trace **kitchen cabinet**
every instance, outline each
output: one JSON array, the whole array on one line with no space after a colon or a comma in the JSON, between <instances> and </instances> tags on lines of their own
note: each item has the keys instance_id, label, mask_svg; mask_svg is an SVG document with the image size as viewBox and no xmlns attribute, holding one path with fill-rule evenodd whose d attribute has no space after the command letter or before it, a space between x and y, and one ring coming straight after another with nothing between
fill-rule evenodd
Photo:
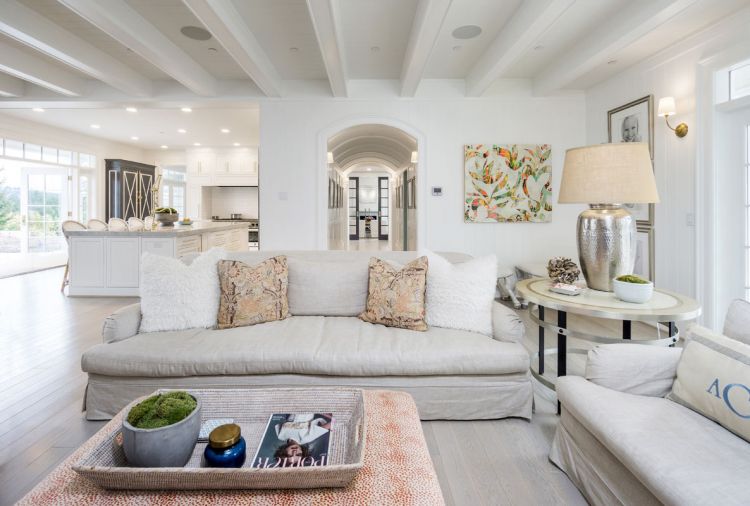
<instances>
[{"instance_id":1,"label":"kitchen cabinet","mask_svg":"<svg viewBox=\"0 0 750 506\"><path fill-rule=\"evenodd\" d=\"M187 150L187 164L188 184L195 182L204 186L258 186L258 179L257 148L240 148L222 149L198 148ZM196 181L196 177L207 178L202 181Z\"/></svg>"},{"instance_id":2,"label":"kitchen cabinet","mask_svg":"<svg viewBox=\"0 0 750 506\"><path fill-rule=\"evenodd\" d=\"M207 149L195 149L187 150L186 154L187 166L187 174L197 176L211 176L216 172L217 160L217 156L214 150L206 148Z\"/></svg>"},{"instance_id":3,"label":"kitchen cabinet","mask_svg":"<svg viewBox=\"0 0 750 506\"><path fill-rule=\"evenodd\" d=\"M139 284L140 248L140 238L136 237L117 237L106 240L106 264L107 282L106 286L109 288L138 288Z\"/></svg>"},{"instance_id":4,"label":"kitchen cabinet","mask_svg":"<svg viewBox=\"0 0 750 506\"><path fill-rule=\"evenodd\" d=\"M143 237L141 240L141 252L147 252L152 254L170 257L174 257L175 241L170 238L155 238Z\"/></svg>"},{"instance_id":5,"label":"kitchen cabinet","mask_svg":"<svg viewBox=\"0 0 750 506\"><path fill-rule=\"evenodd\" d=\"M152 214L153 200L152 189L155 177L155 166L121 159L105 159L105 179L106 221L113 217L126 220L132 217L142 219Z\"/></svg>"},{"instance_id":6,"label":"kitchen cabinet","mask_svg":"<svg viewBox=\"0 0 750 506\"><path fill-rule=\"evenodd\" d=\"M70 262L70 281L72 287L74 285L82 288L104 286L106 269L105 262L105 239L100 237L82 237L77 240L71 242L69 254Z\"/></svg>"}]
</instances>

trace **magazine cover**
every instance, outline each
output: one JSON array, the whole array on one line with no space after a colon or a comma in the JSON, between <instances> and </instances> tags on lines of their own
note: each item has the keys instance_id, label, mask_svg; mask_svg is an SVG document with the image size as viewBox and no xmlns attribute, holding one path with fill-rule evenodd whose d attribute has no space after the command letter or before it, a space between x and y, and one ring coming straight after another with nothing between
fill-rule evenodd
<instances>
[{"instance_id":1,"label":"magazine cover","mask_svg":"<svg viewBox=\"0 0 750 506\"><path fill-rule=\"evenodd\" d=\"M252 467L259 468L284 467L306 467L327 465L328 461L332 413L299 413L297 414L275 414L271 415L259 447L252 462Z\"/></svg>"}]
</instances>

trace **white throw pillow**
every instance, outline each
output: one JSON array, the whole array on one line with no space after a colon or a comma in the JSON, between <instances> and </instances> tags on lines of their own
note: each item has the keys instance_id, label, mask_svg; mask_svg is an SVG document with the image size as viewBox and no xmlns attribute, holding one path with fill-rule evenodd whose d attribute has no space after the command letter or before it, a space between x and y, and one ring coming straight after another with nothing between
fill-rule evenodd
<instances>
[{"instance_id":1,"label":"white throw pillow","mask_svg":"<svg viewBox=\"0 0 750 506\"><path fill-rule=\"evenodd\" d=\"M750 441L750 346L698 326L693 326L691 332L677 368L677 375L668 398L704 415L745 440Z\"/></svg>"},{"instance_id":2,"label":"white throw pillow","mask_svg":"<svg viewBox=\"0 0 750 506\"><path fill-rule=\"evenodd\" d=\"M492 309L496 287L497 261L495 255L476 258L465 262L453 264L434 252L423 252L428 258L427 284L426 291L426 321L429 326L441 327L472 331L490 336L493 336Z\"/></svg>"},{"instance_id":3,"label":"white throw pillow","mask_svg":"<svg viewBox=\"0 0 750 506\"><path fill-rule=\"evenodd\" d=\"M179 330L194 328L208 328L216 325L220 298L220 288L217 267L217 262L225 257L225 250L214 248L194 259L190 265L186 265L181 260L153 254L144 253L141 260L140 290L142 315L140 332L149 332Z\"/></svg>"}]
</instances>

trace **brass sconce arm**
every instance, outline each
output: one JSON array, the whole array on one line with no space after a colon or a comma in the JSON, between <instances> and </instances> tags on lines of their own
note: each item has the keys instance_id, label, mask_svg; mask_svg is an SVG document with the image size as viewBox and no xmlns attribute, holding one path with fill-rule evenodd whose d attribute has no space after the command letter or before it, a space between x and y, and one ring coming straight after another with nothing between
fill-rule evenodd
<instances>
[{"instance_id":1,"label":"brass sconce arm","mask_svg":"<svg viewBox=\"0 0 750 506\"><path fill-rule=\"evenodd\" d=\"M674 128L670 125L669 120L669 115L665 115L665 120L668 127L673 131L674 131L676 136L680 138L684 138L688 132L688 125L685 123L680 123Z\"/></svg>"}]
</instances>

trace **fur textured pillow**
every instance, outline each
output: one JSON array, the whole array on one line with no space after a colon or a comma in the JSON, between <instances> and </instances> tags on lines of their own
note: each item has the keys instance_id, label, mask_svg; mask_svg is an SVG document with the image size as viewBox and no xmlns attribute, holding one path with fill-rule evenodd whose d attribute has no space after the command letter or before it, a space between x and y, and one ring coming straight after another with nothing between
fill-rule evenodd
<instances>
[{"instance_id":1,"label":"fur textured pillow","mask_svg":"<svg viewBox=\"0 0 750 506\"><path fill-rule=\"evenodd\" d=\"M244 326L284 319L289 316L288 303L288 268L286 256L276 256L252 266L242 262L223 260L218 263L218 268L221 293L218 316L218 325L220 329Z\"/></svg>"},{"instance_id":2,"label":"fur textured pillow","mask_svg":"<svg viewBox=\"0 0 750 506\"><path fill-rule=\"evenodd\" d=\"M224 250L215 248L198 256L189 266L180 260L148 253L143 253L140 269L141 323L139 332L149 332L179 330L194 328L206 328L215 326L219 304L219 282L217 270L217 262L224 257Z\"/></svg>"},{"instance_id":3,"label":"fur textured pillow","mask_svg":"<svg viewBox=\"0 0 750 506\"><path fill-rule=\"evenodd\" d=\"M471 331L491 336L493 335L492 310L496 287L497 261L494 255L476 258L466 262L453 264L444 258L432 252L425 252L430 264L427 274L426 305L426 323L432 326Z\"/></svg>"},{"instance_id":4,"label":"fur textured pillow","mask_svg":"<svg viewBox=\"0 0 750 506\"><path fill-rule=\"evenodd\" d=\"M426 277L428 266L428 257L421 257L407 264L399 270L383 260L372 257L369 264L369 274L368 293L365 311L358 316L364 321L388 326L420 331L427 331L425 320L425 299Z\"/></svg>"}]
</instances>

